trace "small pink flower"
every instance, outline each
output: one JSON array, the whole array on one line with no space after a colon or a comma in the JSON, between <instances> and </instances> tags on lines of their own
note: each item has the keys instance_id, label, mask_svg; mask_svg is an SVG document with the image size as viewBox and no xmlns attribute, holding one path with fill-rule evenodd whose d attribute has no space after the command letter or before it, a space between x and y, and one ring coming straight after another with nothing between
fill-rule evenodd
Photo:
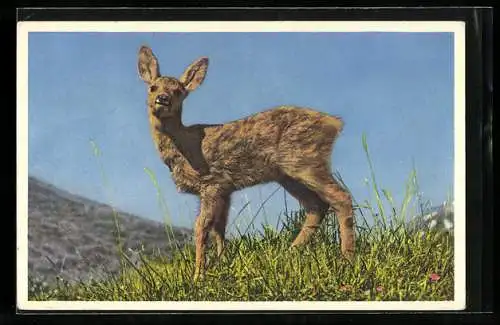
<instances>
[{"instance_id":1,"label":"small pink flower","mask_svg":"<svg viewBox=\"0 0 500 325\"><path fill-rule=\"evenodd\" d=\"M376 289L377 292L382 292L384 290L383 286L377 286Z\"/></svg>"},{"instance_id":2,"label":"small pink flower","mask_svg":"<svg viewBox=\"0 0 500 325\"><path fill-rule=\"evenodd\" d=\"M433 274L430 274L429 278L431 282L436 282L441 279L440 275L439 275L435 273L431 273Z\"/></svg>"}]
</instances>

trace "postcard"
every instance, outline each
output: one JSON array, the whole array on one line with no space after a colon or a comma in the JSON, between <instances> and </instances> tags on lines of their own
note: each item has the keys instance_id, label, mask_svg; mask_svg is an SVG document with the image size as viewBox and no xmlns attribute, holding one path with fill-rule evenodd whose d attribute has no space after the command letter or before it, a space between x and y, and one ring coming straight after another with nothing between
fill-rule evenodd
<instances>
[{"instance_id":1,"label":"postcard","mask_svg":"<svg viewBox=\"0 0 500 325\"><path fill-rule=\"evenodd\" d=\"M141 22L24 21L18 23L17 140L18 151L17 280L18 309L27 310L458 310L465 308L465 28L463 22L413 21L189 21Z\"/></svg>"}]
</instances>

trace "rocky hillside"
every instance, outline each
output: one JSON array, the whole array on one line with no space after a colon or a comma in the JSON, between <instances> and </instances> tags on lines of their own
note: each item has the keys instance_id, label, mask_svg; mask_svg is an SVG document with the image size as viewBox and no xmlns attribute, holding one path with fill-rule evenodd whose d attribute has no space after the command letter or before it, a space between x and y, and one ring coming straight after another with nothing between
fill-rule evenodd
<instances>
[{"instance_id":1,"label":"rocky hillside","mask_svg":"<svg viewBox=\"0 0 500 325\"><path fill-rule=\"evenodd\" d=\"M411 225L422 231L426 231L430 229L446 232L453 233L454 227L454 206L453 201L445 201L442 205L430 208L425 214L421 215L414 216Z\"/></svg>"},{"instance_id":2,"label":"rocky hillside","mask_svg":"<svg viewBox=\"0 0 500 325\"><path fill-rule=\"evenodd\" d=\"M51 284L59 276L71 282L79 280L86 280L99 277L119 270L119 264L112 207L64 191L33 177L29 177L28 202L28 224L29 262L28 275L37 282L41 281ZM121 229L120 231L126 254L135 262L139 261L136 251L143 247L145 254L152 254L160 252L164 255L170 252L169 238L163 224L122 212L116 212ZM192 231L185 228L174 228L174 236L181 245L191 240Z\"/></svg>"}]
</instances>

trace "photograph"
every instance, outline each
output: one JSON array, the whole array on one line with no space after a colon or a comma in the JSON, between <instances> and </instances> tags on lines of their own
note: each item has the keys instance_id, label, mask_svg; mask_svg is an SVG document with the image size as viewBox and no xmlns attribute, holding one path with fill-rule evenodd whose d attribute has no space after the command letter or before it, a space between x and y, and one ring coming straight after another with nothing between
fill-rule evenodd
<instances>
[{"instance_id":1,"label":"photograph","mask_svg":"<svg viewBox=\"0 0 500 325\"><path fill-rule=\"evenodd\" d=\"M17 72L17 208L17 304L23 310L458 310L465 309L465 23L456 21L196 21L132 22L26 21L18 23Z\"/></svg>"}]
</instances>

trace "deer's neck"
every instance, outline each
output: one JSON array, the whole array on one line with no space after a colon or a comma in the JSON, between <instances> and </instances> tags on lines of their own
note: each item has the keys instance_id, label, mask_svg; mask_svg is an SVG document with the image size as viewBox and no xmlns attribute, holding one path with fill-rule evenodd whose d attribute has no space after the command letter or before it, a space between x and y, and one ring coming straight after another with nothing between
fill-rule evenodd
<instances>
[{"instance_id":1,"label":"deer's neck","mask_svg":"<svg viewBox=\"0 0 500 325\"><path fill-rule=\"evenodd\" d=\"M179 155L178 151L175 146L173 139L170 133L166 131L168 126L175 133L179 133L183 126L180 120L176 121L163 121L159 118L150 113L149 114L149 119L152 138L161 157L169 167L171 167L173 159Z\"/></svg>"},{"instance_id":2,"label":"deer's neck","mask_svg":"<svg viewBox=\"0 0 500 325\"><path fill-rule=\"evenodd\" d=\"M185 160L197 171L202 174L207 173L208 167L202 156L201 147L202 134L201 130L190 128L183 125L180 119L175 119L161 120L154 116L150 116L150 122L154 140L162 158L170 167L181 160Z\"/></svg>"}]
</instances>

